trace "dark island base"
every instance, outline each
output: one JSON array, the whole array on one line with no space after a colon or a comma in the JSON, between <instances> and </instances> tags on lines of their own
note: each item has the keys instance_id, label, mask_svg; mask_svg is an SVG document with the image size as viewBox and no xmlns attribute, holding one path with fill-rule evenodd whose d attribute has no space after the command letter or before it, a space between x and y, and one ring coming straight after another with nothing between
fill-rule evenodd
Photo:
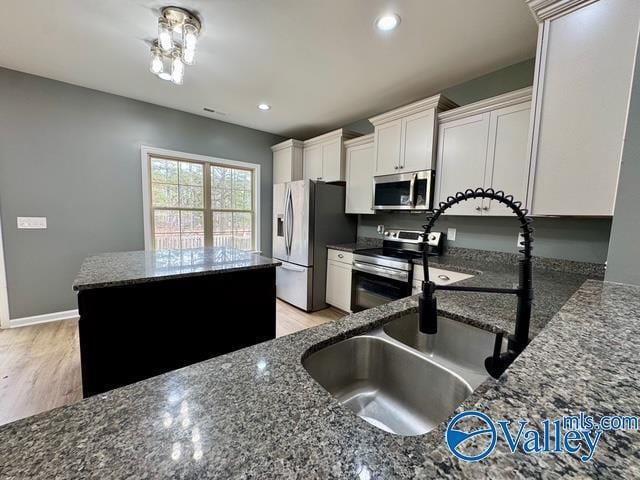
<instances>
[{"instance_id":1,"label":"dark island base","mask_svg":"<svg viewBox=\"0 0 640 480\"><path fill-rule=\"evenodd\" d=\"M78 293L80 318L79 325L83 391L84 398L242 348L275 338L275 268L264 268L149 282L115 287L83 290Z\"/></svg>"}]
</instances>

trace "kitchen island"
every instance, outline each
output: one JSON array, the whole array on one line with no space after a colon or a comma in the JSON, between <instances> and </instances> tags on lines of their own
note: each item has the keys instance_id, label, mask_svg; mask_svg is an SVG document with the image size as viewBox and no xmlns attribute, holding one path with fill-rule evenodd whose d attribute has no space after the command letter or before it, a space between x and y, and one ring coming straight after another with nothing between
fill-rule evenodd
<instances>
[{"instance_id":1,"label":"kitchen island","mask_svg":"<svg viewBox=\"0 0 640 480\"><path fill-rule=\"evenodd\" d=\"M85 397L100 393L267 340L275 338L275 268L280 262L259 255L225 247L108 253L87 257L73 285L78 294L80 343L83 391Z\"/></svg>"},{"instance_id":2,"label":"kitchen island","mask_svg":"<svg viewBox=\"0 0 640 480\"><path fill-rule=\"evenodd\" d=\"M466 463L452 455L443 436L447 421L425 435L399 436L382 431L359 418L316 383L302 366L301 360L317 350L416 311L416 297L410 297L327 324L241 350L97 396L76 404L0 427L0 441L3 445L0 478L343 478L558 478L569 476L609 478L639 477L638 432L604 432L592 459L583 463L578 454L512 454L502 439L490 456L476 463ZM488 379L455 411L480 410L495 420L527 418L539 424L543 418L556 418L582 410L594 414L636 415L637 403L640 337L640 288L591 280L575 272L566 283L558 272L537 269L533 278L546 286L537 290L533 314L542 309L537 321L539 333L499 380ZM439 305L445 316L450 308L456 320L483 325L488 329L513 329L507 322L514 305L506 305L497 322L475 314L468 298L457 298L453 293ZM450 259L449 264L472 269L486 284L500 286L515 279L501 266L487 262ZM485 298L486 304L475 304L477 312L493 301ZM444 256L440 261L443 268L449 262Z\"/></svg>"}]
</instances>

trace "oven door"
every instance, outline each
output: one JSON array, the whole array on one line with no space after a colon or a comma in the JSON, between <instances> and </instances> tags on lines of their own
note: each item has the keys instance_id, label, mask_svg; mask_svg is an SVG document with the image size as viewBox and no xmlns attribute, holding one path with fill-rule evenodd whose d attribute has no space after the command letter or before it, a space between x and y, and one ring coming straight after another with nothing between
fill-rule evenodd
<instances>
[{"instance_id":1,"label":"oven door","mask_svg":"<svg viewBox=\"0 0 640 480\"><path fill-rule=\"evenodd\" d=\"M354 262L352 269L352 278L351 311L356 312L375 307L411 295L410 272L402 272L394 269L358 262Z\"/></svg>"}]
</instances>

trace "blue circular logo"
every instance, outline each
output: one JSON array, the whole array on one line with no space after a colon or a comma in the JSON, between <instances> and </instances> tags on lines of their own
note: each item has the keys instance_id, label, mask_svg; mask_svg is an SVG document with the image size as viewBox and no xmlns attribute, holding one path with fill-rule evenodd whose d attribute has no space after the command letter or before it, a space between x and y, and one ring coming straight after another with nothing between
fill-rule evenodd
<instances>
[{"instance_id":1,"label":"blue circular logo","mask_svg":"<svg viewBox=\"0 0 640 480\"><path fill-rule=\"evenodd\" d=\"M481 460L488 456L495 448L497 440L497 434L495 426L493 422L486 414L476 411L467 411L457 415L452 419L447 428L446 435L446 440L451 452L459 458L466 461L473 462Z\"/></svg>"}]
</instances>

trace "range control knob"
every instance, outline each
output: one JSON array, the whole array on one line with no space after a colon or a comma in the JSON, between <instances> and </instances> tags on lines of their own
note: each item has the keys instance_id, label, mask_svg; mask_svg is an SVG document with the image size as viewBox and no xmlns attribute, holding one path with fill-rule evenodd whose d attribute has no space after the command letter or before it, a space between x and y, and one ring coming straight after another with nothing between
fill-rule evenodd
<instances>
[{"instance_id":1,"label":"range control knob","mask_svg":"<svg viewBox=\"0 0 640 480\"><path fill-rule=\"evenodd\" d=\"M388 231L384 233L385 236L389 236L390 235L390 231L389 233Z\"/></svg>"},{"instance_id":2,"label":"range control knob","mask_svg":"<svg viewBox=\"0 0 640 480\"><path fill-rule=\"evenodd\" d=\"M398 233L397 235L397 232L394 232L393 235L393 237L397 237Z\"/></svg>"}]
</instances>

